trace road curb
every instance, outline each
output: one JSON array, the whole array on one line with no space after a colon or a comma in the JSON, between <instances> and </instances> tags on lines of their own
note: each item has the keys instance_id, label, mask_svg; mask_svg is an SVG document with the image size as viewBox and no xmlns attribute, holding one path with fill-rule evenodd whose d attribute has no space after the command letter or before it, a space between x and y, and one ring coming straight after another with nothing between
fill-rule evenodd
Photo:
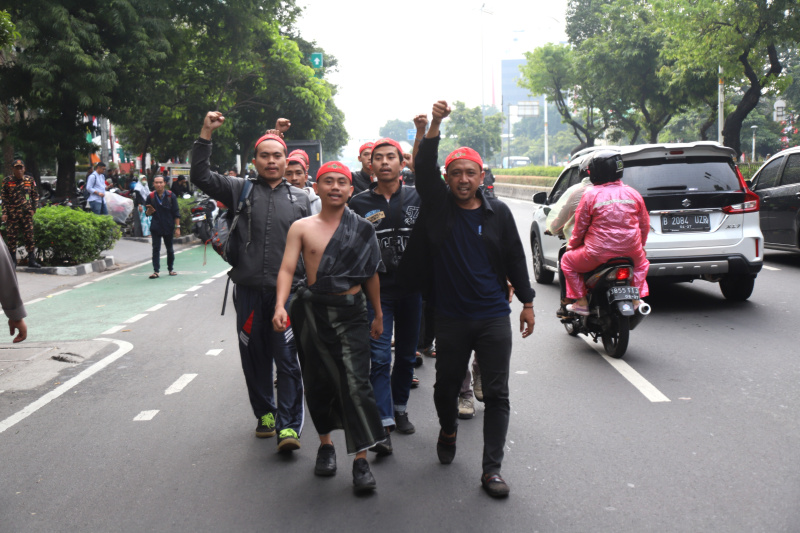
<instances>
[{"instance_id":1,"label":"road curb","mask_svg":"<svg viewBox=\"0 0 800 533\"><path fill-rule=\"evenodd\" d=\"M508 197L521 200L526 200L530 201L532 199L532 195L538 192L545 192L549 193L552 187L533 186L529 185L509 184L499 183L495 182L494 187L494 191L497 196Z\"/></svg>"},{"instance_id":2,"label":"road curb","mask_svg":"<svg viewBox=\"0 0 800 533\"><path fill-rule=\"evenodd\" d=\"M67 276L78 276L87 274L93 272L103 272L115 266L115 262L113 256L108 256L92 262L73 266L61 267L46 267L34 268L22 266L18 266L16 269L17 272L21 272L37 274Z\"/></svg>"}]
</instances>

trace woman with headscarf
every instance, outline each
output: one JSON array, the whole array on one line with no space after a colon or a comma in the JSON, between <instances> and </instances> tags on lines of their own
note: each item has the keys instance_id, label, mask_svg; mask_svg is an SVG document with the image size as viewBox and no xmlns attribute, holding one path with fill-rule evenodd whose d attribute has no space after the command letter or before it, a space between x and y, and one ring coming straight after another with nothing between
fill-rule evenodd
<instances>
[{"instance_id":1,"label":"woman with headscarf","mask_svg":"<svg viewBox=\"0 0 800 533\"><path fill-rule=\"evenodd\" d=\"M150 236L150 223L151 217L146 215L144 208L145 201L150 194L147 178L145 175L140 175L139 180L134 189L133 200L134 198L134 205L138 211L139 217L134 217L134 222L142 236Z\"/></svg>"}]
</instances>

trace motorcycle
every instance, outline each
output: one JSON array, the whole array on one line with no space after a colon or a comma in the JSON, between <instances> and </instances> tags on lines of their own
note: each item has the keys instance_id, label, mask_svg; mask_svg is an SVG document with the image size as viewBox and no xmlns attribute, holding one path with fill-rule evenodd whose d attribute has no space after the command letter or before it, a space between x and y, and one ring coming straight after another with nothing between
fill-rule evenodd
<instances>
[{"instance_id":1,"label":"motorcycle","mask_svg":"<svg viewBox=\"0 0 800 533\"><path fill-rule=\"evenodd\" d=\"M590 315L584 316L571 313L561 319L568 334L574 336L581 334L591 336L596 343L600 339L609 357L622 358L628 347L630 331L636 328L651 311L650 305L642 301L636 309L633 302L640 299L639 290L633 284L634 263L630 257L619 257L610 260L592 271L584 274L584 281L587 288L587 296Z\"/></svg>"},{"instance_id":2,"label":"motorcycle","mask_svg":"<svg viewBox=\"0 0 800 533\"><path fill-rule=\"evenodd\" d=\"M217 219L225 214L225 210L223 205L206 195L201 195L197 201L195 206L191 208L192 220L192 233L205 243L209 242L213 234L214 224Z\"/></svg>"}]
</instances>

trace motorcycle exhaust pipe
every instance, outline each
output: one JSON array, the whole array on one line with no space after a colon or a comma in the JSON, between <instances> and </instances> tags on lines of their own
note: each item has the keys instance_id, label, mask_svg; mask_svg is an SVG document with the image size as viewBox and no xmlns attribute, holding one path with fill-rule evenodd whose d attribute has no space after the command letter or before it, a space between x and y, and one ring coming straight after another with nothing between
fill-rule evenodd
<instances>
[{"instance_id":1,"label":"motorcycle exhaust pipe","mask_svg":"<svg viewBox=\"0 0 800 533\"><path fill-rule=\"evenodd\" d=\"M645 302L641 302L638 308L638 311L641 315L646 316L650 314L651 312L651 306Z\"/></svg>"}]
</instances>

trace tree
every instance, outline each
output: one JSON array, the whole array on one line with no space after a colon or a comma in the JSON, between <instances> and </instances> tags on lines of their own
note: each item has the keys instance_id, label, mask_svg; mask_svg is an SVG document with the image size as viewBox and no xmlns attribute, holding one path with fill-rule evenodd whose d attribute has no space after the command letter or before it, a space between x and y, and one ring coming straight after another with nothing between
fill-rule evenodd
<instances>
[{"instance_id":1,"label":"tree","mask_svg":"<svg viewBox=\"0 0 800 533\"><path fill-rule=\"evenodd\" d=\"M439 158L443 161L450 152L458 147L465 146L476 150L484 160L488 161L497 153L501 152L502 138L501 140L502 126L505 118L500 112L482 118L481 107L469 108L462 102L456 101L451 105L452 111L446 124L443 136L448 142L441 142L439 149Z\"/></svg>"},{"instance_id":2,"label":"tree","mask_svg":"<svg viewBox=\"0 0 800 533\"><path fill-rule=\"evenodd\" d=\"M528 62L520 67L521 75L518 82L521 87L528 89L531 94L545 94L550 102L554 103L563 122L571 127L574 135L580 143L574 148L573 152L589 146L593 146L595 140L608 126L606 118L597 108L597 89L581 76L575 53L569 45L548 44L525 54Z\"/></svg>"},{"instance_id":3,"label":"tree","mask_svg":"<svg viewBox=\"0 0 800 533\"><path fill-rule=\"evenodd\" d=\"M397 119L393 119L386 122L386 124L380 128L379 133L381 138L387 137L398 141L407 140L407 130L416 128L411 120L405 121Z\"/></svg>"},{"instance_id":4,"label":"tree","mask_svg":"<svg viewBox=\"0 0 800 533\"><path fill-rule=\"evenodd\" d=\"M731 114L727 115L723 132L724 144L734 149L737 153L741 153L741 131L744 120L758 104L763 94L778 92L791 81L783 74L784 66L800 41L800 8L796 0L717 0L669 1L661 0L656 7L664 14L664 23L668 29L669 42L662 52L675 61L679 68L693 68L715 73L718 65L724 68L724 76L742 97Z\"/></svg>"}]
</instances>

